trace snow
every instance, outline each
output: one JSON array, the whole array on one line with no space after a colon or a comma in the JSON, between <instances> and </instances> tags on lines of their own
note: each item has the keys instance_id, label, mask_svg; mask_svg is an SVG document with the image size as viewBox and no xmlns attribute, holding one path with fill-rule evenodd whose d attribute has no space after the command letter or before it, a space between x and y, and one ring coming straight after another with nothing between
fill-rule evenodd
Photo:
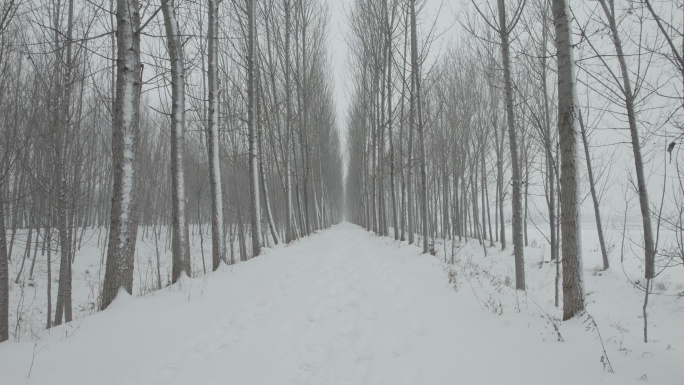
<instances>
[{"instance_id":1,"label":"snow","mask_svg":"<svg viewBox=\"0 0 684 385\"><path fill-rule=\"evenodd\" d=\"M615 372L609 374L600 362L603 352L595 327L588 325L587 316L559 323L560 311L548 303L553 297L553 265L541 262L543 250L534 236L526 254L528 293L513 290L513 258L510 250L502 252L490 249L486 259L476 241L460 245L453 265L444 262L444 244L437 243L437 256L423 255L417 247L376 236L346 222L286 246L263 250L262 256L237 265L223 266L216 272L196 278L183 277L177 284L141 297L119 296L109 309L24 339L0 344L1 384L331 384L637 384L644 375L648 383L677 384L684 378L681 321L683 307L678 297L652 297L653 342L639 342L640 293L625 286L625 278L619 267L599 275L586 268L589 310L597 324ZM553 323L557 324L565 342L559 342ZM674 274L669 278L681 285L681 275ZM592 253L587 253L587 261L596 260ZM86 263L80 255L75 262ZM136 264L136 280L140 266Z\"/></svg>"}]
</instances>

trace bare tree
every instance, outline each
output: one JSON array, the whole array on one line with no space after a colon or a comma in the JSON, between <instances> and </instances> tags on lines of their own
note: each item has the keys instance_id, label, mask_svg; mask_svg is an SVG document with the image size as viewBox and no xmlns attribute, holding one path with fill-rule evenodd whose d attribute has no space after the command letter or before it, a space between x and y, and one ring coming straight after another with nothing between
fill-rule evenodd
<instances>
[{"instance_id":1,"label":"bare tree","mask_svg":"<svg viewBox=\"0 0 684 385\"><path fill-rule=\"evenodd\" d=\"M138 146L142 65L140 59L140 25L139 2L135 0L117 0L117 61L116 102L112 146L114 163L111 218L105 276L102 292L100 308L105 309L114 299L121 288L125 289L128 293L132 292L135 246L137 234L137 175L136 171Z\"/></svg>"},{"instance_id":2,"label":"bare tree","mask_svg":"<svg viewBox=\"0 0 684 385\"><path fill-rule=\"evenodd\" d=\"M621 80L620 88L626 110L636 171L637 186L644 236L645 270L645 278L649 280L655 277L655 244L650 216L649 199L644 171L643 160L635 107L635 95L632 89L632 83L617 25L614 2L613 0L598 0L604 12L612 40L620 70ZM614 79L619 82L618 78Z\"/></svg>"},{"instance_id":3,"label":"bare tree","mask_svg":"<svg viewBox=\"0 0 684 385\"><path fill-rule=\"evenodd\" d=\"M420 69L418 58L418 51L415 0L410 3L411 25L411 68L412 80L411 109L415 111L415 121L412 120L411 124L412 128L414 124L419 136L420 156L420 169L421 185L422 189L421 193L421 215L422 223L423 253L429 252L428 245L428 201L427 170L427 163L425 151L425 140L421 100L421 92Z\"/></svg>"},{"instance_id":4,"label":"bare tree","mask_svg":"<svg viewBox=\"0 0 684 385\"><path fill-rule=\"evenodd\" d=\"M513 16L509 27L506 16L506 8L504 0L497 0L498 5L499 23L498 30L501 41L502 58L504 78L504 86L506 105L510 152L511 156L512 188L513 224L512 228L515 260L516 289L521 290L525 290L524 252L523 245L521 178L515 123L515 115L513 103L513 87L511 78L509 37L511 32L519 20L522 13L524 2L518 4L517 8Z\"/></svg>"},{"instance_id":5,"label":"bare tree","mask_svg":"<svg viewBox=\"0 0 684 385\"><path fill-rule=\"evenodd\" d=\"M246 0L247 4L248 31L247 42L248 51L247 54L247 79L248 115L247 119L249 140L249 169L250 181L249 185L250 197L251 230L252 238L252 252L253 256L259 256L262 242L261 237L261 211L259 190L258 161L258 145L257 140L259 128L256 113L257 94L256 49L256 6L257 0Z\"/></svg>"},{"instance_id":6,"label":"bare tree","mask_svg":"<svg viewBox=\"0 0 684 385\"><path fill-rule=\"evenodd\" d=\"M185 182L184 160L185 142L184 138L185 130L185 75L183 50L180 31L175 12L174 0L162 0L162 11L166 32L168 49L171 66L171 86L172 90L171 123L171 157L172 233L172 282L176 282L183 271L189 276L192 276L189 251L189 236L187 230Z\"/></svg>"},{"instance_id":7,"label":"bare tree","mask_svg":"<svg viewBox=\"0 0 684 385\"><path fill-rule=\"evenodd\" d=\"M7 248L5 217L5 187L18 158L18 153L16 133L3 127L0 131L2 138L0 161L0 343L7 340L9 336L9 259ZM8 34L10 26L17 12L21 2L17 0L5 0L0 5L0 93L5 94L4 80L8 77L7 46L9 42L4 39ZM48 313L48 320L51 314Z\"/></svg>"},{"instance_id":8,"label":"bare tree","mask_svg":"<svg viewBox=\"0 0 684 385\"><path fill-rule=\"evenodd\" d=\"M568 4L566 0L553 0L553 14L556 33L556 46L558 54L558 126L560 137L561 161L561 220L563 267L563 320L570 319L584 309L584 295L580 219L579 184L579 158L578 143L580 135L578 127L578 107L576 91L576 74L574 68L573 47Z\"/></svg>"},{"instance_id":9,"label":"bare tree","mask_svg":"<svg viewBox=\"0 0 684 385\"><path fill-rule=\"evenodd\" d=\"M284 139L280 142L284 142L285 182L285 198L286 202L285 225L285 235L286 243L290 243L294 238L293 222L292 187L291 151L292 123L292 102L290 76L291 71L290 56L291 22L291 4L290 0L284 0L285 23L284 66L286 110L285 119L285 132Z\"/></svg>"},{"instance_id":10,"label":"bare tree","mask_svg":"<svg viewBox=\"0 0 684 385\"><path fill-rule=\"evenodd\" d=\"M589 148L588 137L581 111L579 111L579 120L581 137L585 154L590 191L593 205L597 230L603 263L603 269L606 270L609 268L608 252L606 246L600 212L600 204L598 194L596 187L596 182L593 170Z\"/></svg>"},{"instance_id":11,"label":"bare tree","mask_svg":"<svg viewBox=\"0 0 684 385\"><path fill-rule=\"evenodd\" d=\"M9 331L9 272L6 243L6 231L3 206L4 206L4 202L0 197L0 342L8 340L9 336L8 329Z\"/></svg>"},{"instance_id":12,"label":"bare tree","mask_svg":"<svg viewBox=\"0 0 684 385\"><path fill-rule=\"evenodd\" d=\"M208 44L208 114L207 143L209 162L212 214L212 270L217 270L221 261L225 261L225 248L223 207L223 193L221 181L220 152L219 146L220 142L219 98L220 84L218 77L218 44L219 22L219 6L223 0L208 0L208 32L207 36Z\"/></svg>"},{"instance_id":13,"label":"bare tree","mask_svg":"<svg viewBox=\"0 0 684 385\"><path fill-rule=\"evenodd\" d=\"M73 89L73 21L74 7L73 0L68 3L68 12L65 53L59 48L61 31L59 12L55 12L54 23L55 45L54 76L58 84L53 88L55 127L55 140L54 144L55 158L55 178L58 184L57 193L57 225L60 242L60 268L57 300L54 325L60 325L63 319L67 322L72 321L71 245L68 230L67 219L68 215L67 176L66 154L68 145L67 136L71 123L71 96ZM64 69L61 68L64 61Z\"/></svg>"}]
</instances>

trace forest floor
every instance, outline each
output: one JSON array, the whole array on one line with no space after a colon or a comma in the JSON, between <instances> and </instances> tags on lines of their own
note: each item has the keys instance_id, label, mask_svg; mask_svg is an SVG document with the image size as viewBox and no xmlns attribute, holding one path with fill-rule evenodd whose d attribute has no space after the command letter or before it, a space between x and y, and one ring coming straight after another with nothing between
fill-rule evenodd
<instances>
[{"instance_id":1,"label":"forest floor","mask_svg":"<svg viewBox=\"0 0 684 385\"><path fill-rule=\"evenodd\" d=\"M489 248L485 258L483 248L473 241L458 245L437 243L437 256L421 254L419 248L378 236L345 222L288 246L265 250L260 257L232 266L222 266L217 272L189 279L136 299L122 293L108 309L46 331L38 331L0 345L0 384L33 384L325 384L627 384L634 383L681 384L684 378L683 299L676 295L654 296L650 306L652 324L649 344L641 342L640 291L628 285L619 264L608 272L586 269L588 314L561 323L559 310L553 306L553 264L543 262L543 248L527 248L528 292L514 291L511 252ZM681 292L681 275L673 273L663 291ZM75 293L75 302L87 303L87 293Z\"/></svg>"}]
</instances>

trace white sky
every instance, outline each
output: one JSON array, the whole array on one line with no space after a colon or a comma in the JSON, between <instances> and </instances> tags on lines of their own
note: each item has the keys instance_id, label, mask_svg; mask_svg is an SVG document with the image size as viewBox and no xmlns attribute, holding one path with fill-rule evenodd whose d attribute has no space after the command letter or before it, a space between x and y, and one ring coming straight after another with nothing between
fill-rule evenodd
<instances>
[{"instance_id":1,"label":"white sky","mask_svg":"<svg viewBox=\"0 0 684 385\"><path fill-rule=\"evenodd\" d=\"M330 8L329 45L329 51L331 56L335 83L336 109L338 126L341 132L341 137L343 144L346 143L344 132L344 123L348 104L345 86L345 79L347 79L346 64L347 46L344 37L347 32L346 15L346 10L352 2L349 0L329 0L328 4Z\"/></svg>"}]
</instances>

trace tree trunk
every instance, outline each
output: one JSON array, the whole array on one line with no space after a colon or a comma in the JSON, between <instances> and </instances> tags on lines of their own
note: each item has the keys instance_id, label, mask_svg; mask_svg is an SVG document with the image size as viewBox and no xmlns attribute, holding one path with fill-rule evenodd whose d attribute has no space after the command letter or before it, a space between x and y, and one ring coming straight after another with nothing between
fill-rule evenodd
<instances>
[{"instance_id":1,"label":"tree trunk","mask_svg":"<svg viewBox=\"0 0 684 385\"><path fill-rule=\"evenodd\" d=\"M548 93L547 78L547 48L548 28L545 20L542 29L542 40L540 52L540 66L542 91L544 114L544 126L542 129L542 137L545 157L546 179L546 187L545 192L550 230L550 237L551 261L555 261L558 257L557 253L556 220L556 190L555 186L556 170L553 155L550 106ZM547 7L544 12L548 11Z\"/></svg>"},{"instance_id":2,"label":"tree trunk","mask_svg":"<svg viewBox=\"0 0 684 385\"><path fill-rule=\"evenodd\" d=\"M7 250L4 208L4 201L1 192L0 195L0 342L8 340L9 336L8 332L9 328L9 267ZM0 191L4 190L0 184ZM48 318L50 318L50 313L48 313Z\"/></svg>"},{"instance_id":3,"label":"tree trunk","mask_svg":"<svg viewBox=\"0 0 684 385\"><path fill-rule=\"evenodd\" d=\"M42 255L45 253L45 249L47 249L46 266L47 264L47 278L46 293L47 301L46 312L46 329L50 329L52 326L52 321L51 317L52 311L52 294L51 290L52 286L51 257L51 248L52 230L49 224L46 230L46 245L45 243Z\"/></svg>"},{"instance_id":4,"label":"tree trunk","mask_svg":"<svg viewBox=\"0 0 684 385\"><path fill-rule=\"evenodd\" d=\"M56 120L57 138L55 142L55 175L58 185L57 216L57 223L60 242L60 268L58 288L58 295L54 325L60 325L63 319L67 322L72 321L71 296L71 244L67 225L68 209L67 197L66 164L67 135L70 124L70 110L72 83L71 71L73 66L72 57L72 43L74 3L70 0L68 6L66 56L63 95L58 89L58 105L59 112ZM62 56L58 54L56 65L61 65ZM54 39L58 42L58 36Z\"/></svg>"},{"instance_id":5,"label":"tree trunk","mask_svg":"<svg viewBox=\"0 0 684 385\"><path fill-rule=\"evenodd\" d=\"M443 197L442 202L442 228L442 235L445 240L450 238L450 232L449 209L449 189L450 185L447 167L446 159L443 159L442 168L442 193Z\"/></svg>"},{"instance_id":6,"label":"tree trunk","mask_svg":"<svg viewBox=\"0 0 684 385\"><path fill-rule=\"evenodd\" d=\"M499 131L497 115L496 112L492 116L492 129L495 141L496 166L497 170L496 184L495 217L495 226L497 233L497 237L501 244L501 250L505 250L506 246L506 242L505 225L503 205L504 197L503 178L503 161L504 135L503 131L499 137ZM491 94L491 107L496 111L498 103L494 98L494 92L496 92L496 88L494 88L493 84L489 84L489 90Z\"/></svg>"},{"instance_id":7,"label":"tree trunk","mask_svg":"<svg viewBox=\"0 0 684 385\"><path fill-rule=\"evenodd\" d=\"M286 141L284 159L285 163L286 209L286 220L285 235L286 243L292 242L294 238L293 229L293 216L291 174L292 175L290 158L291 144L291 131L292 108L290 86L290 37L291 13L290 0L284 0L285 16L285 89L286 107L285 140Z\"/></svg>"},{"instance_id":8,"label":"tree trunk","mask_svg":"<svg viewBox=\"0 0 684 385\"><path fill-rule=\"evenodd\" d=\"M39 243L40 235L40 225L37 220L36 220L32 218L32 221L35 226L35 232L36 232L34 244L34 251L30 269L29 272L29 280L33 280L33 277L35 265L37 257L37 252Z\"/></svg>"},{"instance_id":9,"label":"tree trunk","mask_svg":"<svg viewBox=\"0 0 684 385\"><path fill-rule=\"evenodd\" d=\"M504 83L506 102L507 119L511 157L513 222L512 227L515 262L516 289L521 290L525 290L524 252L523 248L522 217L521 177L516 135L513 100L510 64L509 31L506 21L505 4L504 0L498 0L499 22L504 75Z\"/></svg>"},{"instance_id":10,"label":"tree trunk","mask_svg":"<svg viewBox=\"0 0 684 385\"><path fill-rule=\"evenodd\" d=\"M222 0L208 0L208 111L208 130L207 134L211 197L212 217L212 270L216 270L221 262L226 260L225 251L223 204L223 194L221 181L220 154L219 100L218 55L219 6Z\"/></svg>"},{"instance_id":11,"label":"tree trunk","mask_svg":"<svg viewBox=\"0 0 684 385\"><path fill-rule=\"evenodd\" d=\"M412 100L416 113L416 129L419 135L420 156L421 160L420 165L421 188L422 192L421 197L421 214L423 242L423 254L428 252L428 206L427 201L428 197L427 178L427 164L425 150L424 127L423 127L421 95L420 72L418 57L417 31L415 6L416 0L411 1L411 46L412 74L415 91L412 95Z\"/></svg>"},{"instance_id":12,"label":"tree trunk","mask_svg":"<svg viewBox=\"0 0 684 385\"><path fill-rule=\"evenodd\" d=\"M184 158L185 104L185 79L184 58L181 37L175 11L174 0L162 0L162 10L166 32L171 69L172 104L171 119L171 152L172 228L172 283L176 282L184 271L188 276L192 276L189 253L189 236L187 230L185 187Z\"/></svg>"},{"instance_id":13,"label":"tree trunk","mask_svg":"<svg viewBox=\"0 0 684 385\"><path fill-rule=\"evenodd\" d=\"M392 115L393 111L392 106L392 65L391 34L391 27L389 21L387 20L388 37L387 42L388 47L387 60L387 112L388 116L387 121L388 128L390 176L390 185L392 212L392 223L394 236L395 240L399 240L399 228L397 214L396 192L395 175L395 165L394 142L392 124Z\"/></svg>"},{"instance_id":14,"label":"tree trunk","mask_svg":"<svg viewBox=\"0 0 684 385\"><path fill-rule=\"evenodd\" d=\"M247 92L248 102L248 123L249 145L249 180L251 225L252 245L252 255L257 257L260 253L261 245L261 212L259 192L258 159L258 150L257 135L258 126L256 112L256 41L256 4L257 0L246 0L248 21L248 31L247 74L248 88Z\"/></svg>"},{"instance_id":15,"label":"tree trunk","mask_svg":"<svg viewBox=\"0 0 684 385\"><path fill-rule=\"evenodd\" d=\"M379 131L379 154L378 163L379 185L379 202L380 234L384 236L388 236L387 205L386 207L385 180L385 126L387 121L385 117L385 82L384 71L380 71L379 77L382 79L379 83L380 93L380 102L377 107L379 119L379 123L378 127Z\"/></svg>"},{"instance_id":16,"label":"tree trunk","mask_svg":"<svg viewBox=\"0 0 684 385\"><path fill-rule=\"evenodd\" d=\"M23 271L26 259L30 257L31 244L32 238L32 231L33 227L29 225L29 226L26 243L24 253L20 267L20 268L15 279L15 284L19 284L21 275ZM0 247L2 247L1 244Z\"/></svg>"},{"instance_id":17,"label":"tree trunk","mask_svg":"<svg viewBox=\"0 0 684 385\"><path fill-rule=\"evenodd\" d=\"M485 138L483 137L480 151L481 183L481 201L482 221L481 226L483 234L482 236L483 240L487 240L487 234L486 227L489 217L488 206L486 196L486 183L485 143ZM490 240L491 245L491 226L489 226ZM486 254L486 247L485 252Z\"/></svg>"},{"instance_id":18,"label":"tree trunk","mask_svg":"<svg viewBox=\"0 0 684 385\"><path fill-rule=\"evenodd\" d=\"M590 155L587 135L581 111L579 111L579 116L578 116L580 127L580 131L584 149L586 159L588 176L596 223L603 263L603 269L606 270L609 268L609 262L605 243L600 212L598 195L596 189L592 165Z\"/></svg>"},{"instance_id":19,"label":"tree trunk","mask_svg":"<svg viewBox=\"0 0 684 385\"><path fill-rule=\"evenodd\" d=\"M262 140L260 132L257 139L259 156L258 159L258 170L260 177L261 193L264 198L264 203L266 211L266 215L270 230L273 240L276 245L280 243L280 239L277 232L273 218L270 205L270 201L266 184L266 180L263 165L263 159Z\"/></svg>"},{"instance_id":20,"label":"tree trunk","mask_svg":"<svg viewBox=\"0 0 684 385\"><path fill-rule=\"evenodd\" d=\"M613 1L610 1L610 8L605 0L599 0L600 3L606 15L611 32L612 38L621 72L623 82L622 87L622 92L624 97L630 132L636 172L638 193L641 212L644 235L645 269L645 278L650 279L654 278L655 274L654 257L655 259L655 244L651 222L648 193L646 183L646 178L644 174L640 140L637 124L635 106L634 107L635 98L632 88L628 70L624 55L621 41L618 33L614 10Z\"/></svg>"},{"instance_id":21,"label":"tree trunk","mask_svg":"<svg viewBox=\"0 0 684 385\"><path fill-rule=\"evenodd\" d=\"M402 72L401 77L402 81L400 121L399 150L399 159L401 166L401 207L400 211L401 219L401 229L400 240L403 241L406 239L406 235L408 220L408 210L407 195L407 185L411 178L404 174L404 168L408 174L410 167L410 150L407 156L407 166L404 166L403 162L405 122L406 90L406 71L408 44L408 28L405 27L402 60ZM408 21L409 9L410 8L406 7L405 20ZM408 243L412 243L412 235Z\"/></svg>"},{"instance_id":22,"label":"tree trunk","mask_svg":"<svg viewBox=\"0 0 684 385\"><path fill-rule=\"evenodd\" d=\"M104 309L113 301L121 287L131 294L132 290L135 246L137 234L137 175L136 171L139 123L139 115L142 66L140 60L140 31L139 4L138 0L117 0L117 85L112 145L113 161L113 181L112 204L105 276L100 307Z\"/></svg>"},{"instance_id":23,"label":"tree trunk","mask_svg":"<svg viewBox=\"0 0 684 385\"><path fill-rule=\"evenodd\" d=\"M569 10L567 0L553 0L553 14L556 33L556 46L558 53L558 125L561 149L561 223L563 267L563 320L570 319L584 309L584 294L581 240L579 189L579 176L578 172L579 162L578 142L580 134L578 129L577 120L578 108Z\"/></svg>"}]
</instances>

